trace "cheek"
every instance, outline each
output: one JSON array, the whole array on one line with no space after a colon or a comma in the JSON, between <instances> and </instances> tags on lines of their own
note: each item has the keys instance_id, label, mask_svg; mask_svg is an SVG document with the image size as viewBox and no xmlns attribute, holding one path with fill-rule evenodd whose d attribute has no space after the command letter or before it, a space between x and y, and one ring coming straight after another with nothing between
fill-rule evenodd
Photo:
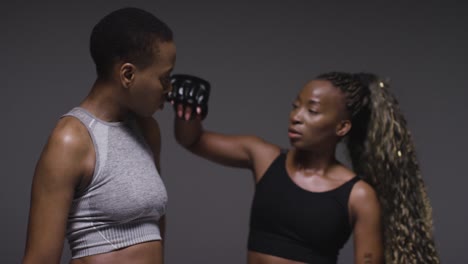
<instances>
[{"instance_id":1,"label":"cheek","mask_svg":"<svg viewBox=\"0 0 468 264\"><path fill-rule=\"evenodd\" d=\"M142 86L142 96L148 97L146 99L146 100L151 99L158 98L161 93L162 89L160 82L157 80L151 79L147 79L143 85Z\"/></svg>"},{"instance_id":2,"label":"cheek","mask_svg":"<svg viewBox=\"0 0 468 264\"><path fill-rule=\"evenodd\" d=\"M311 136L316 137L323 138L334 135L335 131L335 123L331 121L333 120L328 120L324 118L314 118L316 119L312 119L308 120L307 125L308 131Z\"/></svg>"},{"instance_id":3,"label":"cheek","mask_svg":"<svg viewBox=\"0 0 468 264\"><path fill-rule=\"evenodd\" d=\"M151 89L153 94L160 96L163 92L163 87L161 81L158 79L154 80L152 80Z\"/></svg>"},{"instance_id":4,"label":"cheek","mask_svg":"<svg viewBox=\"0 0 468 264\"><path fill-rule=\"evenodd\" d=\"M148 107L158 103L159 97L158 93L156 91L154 82L149 81L151 80L146 79L142 79L137 83L135 83L135 88L133 94L133 100L137 107Z\"/></svg>"}]
</instances>

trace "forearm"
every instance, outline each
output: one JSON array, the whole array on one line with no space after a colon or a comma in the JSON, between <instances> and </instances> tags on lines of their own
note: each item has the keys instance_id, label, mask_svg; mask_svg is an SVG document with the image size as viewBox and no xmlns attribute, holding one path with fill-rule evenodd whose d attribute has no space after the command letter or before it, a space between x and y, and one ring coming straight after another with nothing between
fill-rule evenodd
<instances>
[{"instance_id":1,"label":"forearm","mask_svg":"<svg viewBox=\"0 0 468 264\"><path fill-rule=\"evenodd\" d=\"M175 137L178 143L184 147L189 149L197 143L201 136L203 132L203 128L200 120L189 120L187 121L176 118L175 123Z\"/></svg>"},{"instance_id":2,"label":"forearm","mask_svg":"<svg viewBox=\"0 0 468 264\"><path fill-rule=\"evenodd\" d=\"M60 255L56 256L49 256L46 254L35 254L28 252L24 255L24 256L21 263L24 264L59 264L60 262Z\"/></svg>"}]
</instances>

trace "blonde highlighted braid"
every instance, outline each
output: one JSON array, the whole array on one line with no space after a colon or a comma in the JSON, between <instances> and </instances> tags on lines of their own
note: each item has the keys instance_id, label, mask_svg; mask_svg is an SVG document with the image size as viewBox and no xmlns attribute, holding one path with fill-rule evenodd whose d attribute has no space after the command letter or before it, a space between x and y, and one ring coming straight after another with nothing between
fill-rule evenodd
<instances>
[{"instance_id":1,"label":"blonde highlighted braid","mask_svg":"<svg viewBox=\"0 0 468 264\"><path fill-rule=\"evenodd\" d=\"M384 232L384 238L385 260L387 264L414 263L440 263L433 238L432 229L432 211L421 174L415 151L413 140L404 117L400 111L396 98L389 92L387 83L379 79L376 75L367 73L353 74L338 72L330 72L316 78L329 81L346 94L347 108L351 116L352 128L346 140L354 171L359 175L376 190L383 210L382 220Z\"/></svg>"}]
</instances>

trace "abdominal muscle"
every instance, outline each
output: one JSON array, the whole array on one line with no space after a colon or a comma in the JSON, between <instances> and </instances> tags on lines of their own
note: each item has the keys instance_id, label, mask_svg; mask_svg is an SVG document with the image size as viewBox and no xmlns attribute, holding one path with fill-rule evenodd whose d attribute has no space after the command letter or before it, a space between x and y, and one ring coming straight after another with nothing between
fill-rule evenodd
<instances>
[{"instance_id":1,"label":"abdominal muscle","mask_svg":"<svg viewBox=\"0 0 468 264\"><path fill-rule=\"evenodd\" d=\"M146 242L134 245L121 249L106 253L88 256L76 259L71 260L69 264L106 264L110 263L115 264L125 264L129 263L136 264L163 264L163 248L161 240L155 241Z\"/></svg>"},{"instance_id":2,"label":"abdominal muscle","mask_svg":"<svg viewBox=\"0 0 468 264\"><path fill-rule=\"evenodd\" d=\"M265 254L257 252L252 251L248 251L248 264L305 264L304 262L300 262L283 258Z\"/></svg>"}]
</instances>

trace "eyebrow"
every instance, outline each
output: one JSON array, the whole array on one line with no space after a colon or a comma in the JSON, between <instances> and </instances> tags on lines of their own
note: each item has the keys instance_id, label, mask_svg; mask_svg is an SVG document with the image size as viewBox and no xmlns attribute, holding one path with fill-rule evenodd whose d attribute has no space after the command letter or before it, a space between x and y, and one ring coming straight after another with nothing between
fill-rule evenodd
<instances>
[{"instance_id":1,"label":"eyebrow","mask_svg":"<svg viewBox=\"0 0 468 264\"><path fill-rule=\"evenodd\" d=\"M320 105L320 101L315 99L309 99L308 102L308 104L316 104ZM300 96L296 97L295 101L300 101L300 97L298 97Z\"/></svg>"}]
</instances>

